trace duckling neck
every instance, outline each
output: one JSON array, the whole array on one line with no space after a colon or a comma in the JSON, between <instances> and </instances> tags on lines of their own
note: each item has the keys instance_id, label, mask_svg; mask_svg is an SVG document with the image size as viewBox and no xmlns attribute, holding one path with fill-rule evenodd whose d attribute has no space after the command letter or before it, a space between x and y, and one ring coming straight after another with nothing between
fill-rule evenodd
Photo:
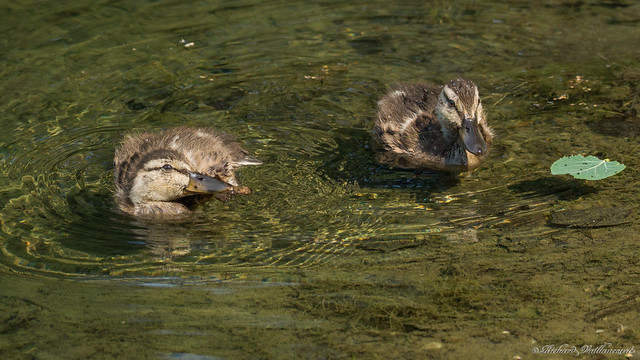
<instances>
[{"instance_id":1,"label":"duckling neck","mask_svg":"<svg viewBox=\"0 0 640 360\"><path fill-rule=\"evenodd\" d=\"M447 119L446 115L441 111L440 107L436 107L435 112L436 118L445 143L449 145L455 144L459 137L456 127L452 126L451 122Z\"/></svg>"},{"instance_id":2,"label":"duckling neck","mask_svg":"<svg viewBox=\"0 0 640 360\"><path fill-rule=\"evenodd\" d=\"M464 172L473 170L481 165L487 155L485 153L479 156L473 154L466 150L464 143L459 138L449 146L445 158L445 166L451 171L460 171Z\"/></svg>"}]
</instances>

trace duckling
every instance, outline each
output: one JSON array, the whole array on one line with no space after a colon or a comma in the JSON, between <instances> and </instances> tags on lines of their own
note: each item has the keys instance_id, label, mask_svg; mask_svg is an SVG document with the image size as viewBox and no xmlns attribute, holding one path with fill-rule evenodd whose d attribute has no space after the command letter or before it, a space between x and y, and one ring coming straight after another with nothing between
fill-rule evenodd
<instances>
[{"instance_id":1,"label":"duckling","mask_svg":"<svg viewBox=\"0 0 640 360\"><path fill-rule=\"evenodd\" d=\"M376 156L378 162L395 167L404 168L427 169L452 172L464 172L474 170L486 160L494 136L487 123L477 88L473 81L457 78L442 86L426 84L402 84L394 88L378 102L378 117L374 127L374 138L379 146Z\"/></svg>"},{"instance_id":2,"label":"duckling","mask_svg":"<svg viewBox=\"0 0 640 360\"><path fill-rule=\"evenodd\" d=\"M126 213L143 218L159 218L176 217L188 214L191 206L216 195L221 201L227 201L232 194L247 194L251 192L249 188L239 185L233 172L235 168L245 165L260 165L261 161L249 155L235 140L232 136L207 128L178 127L157 133L128 134L114 154L114 174L116 191L115 196L118 207Z\"/></svg>"}]
</instances>

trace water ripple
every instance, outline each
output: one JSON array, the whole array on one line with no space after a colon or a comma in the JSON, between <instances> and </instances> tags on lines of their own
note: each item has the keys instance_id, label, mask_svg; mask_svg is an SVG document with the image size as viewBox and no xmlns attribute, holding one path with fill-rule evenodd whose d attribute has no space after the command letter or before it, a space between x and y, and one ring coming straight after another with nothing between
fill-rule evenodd
<instances>
[{"instance_id":1,"label":"water ripple","mask_svg":"<svg viewBox=\"0 0 640 360\"><path fill-rule=\"evenodd\" d=\"M526 4L504 8L491 14L482 6L447 7L433 15L429 3L370 5L355 3L220 2L206 3L154 2L136 5L93 5L87 9L70 4L42 3L29 11L17 9L13 17L30 16L44 25L33 30L18 22L9 25L30 36L24 42L8 38L1 90L9 96L0 99L4 133L0 133L1 265L15 271L81 278L138 276L144 278L230 272L242 267L313 266L334 261L362 261L372 253L392 253L441 243L476 242L517 225L521 234L545 234L545 215L560 196L571 199L593 191L587 186L546 181L542 164L551 158L555 148L539 153L540 144L559 135L554 119L535 119L543 128L526 129L532 84L502 70L517 55L524 61L546 51L546 29L527 32L503 31L527 17ZM127 131L156 130L180 125L211 126L236 135L265 165L240 170L240 180L255 191L226 203L212 201L201 207L187 221L161 224L137 221L117 212L113 203L112 159L114 148ZM392 83L417 80L443 81L462 72L476 79L492 105L508 103L504 108L493 106L492 125L502 137L489 164L470 175L457 178L441 174L387 169L374 162L369 133L375 114L376 101ZM478 61L478 57L491 57L492 62ZM511 45L504 48L505 33ZM500 60L499 68L487 68Z\"/></svg>"}]
</instances>

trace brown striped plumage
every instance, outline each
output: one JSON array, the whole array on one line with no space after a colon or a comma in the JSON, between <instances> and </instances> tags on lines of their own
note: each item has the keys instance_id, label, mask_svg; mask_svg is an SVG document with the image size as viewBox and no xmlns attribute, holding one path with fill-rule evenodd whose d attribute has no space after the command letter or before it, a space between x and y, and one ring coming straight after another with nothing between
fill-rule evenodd
<instances>
[{"instance_id":1,"label":"brown striped plumage","mask_svg":"<svg viewBox=\"0 0 640 360\"><path fill-rule=\"evenodd\" d=\"M493 138L493 134L486 121L476 85L471 80L455 79L443 86L424 84L402 84L394 88L378 102L379 111L373 134L378 146L376 158L379 162L395 167L437 170L455 172L471 171L480 165L485 161Z\"/></svg>"},{"instance_id":2,"label":"brown striped plumage","mask_svg":"<svg viewBox=\"0 0 640 360\"><path fill-rule=\"evenodd\" d=\"M116 189L116 200L120 208L125 212L137 216L150 218L178 216L190 212L185 204L191 200L205 199L216 193L249 193L250 189L238 185L233 169L243 165L259 165L260 161L252 157L236 143L233 137L207 128L178 127L157 133L128 134L116 151L114 161L114 174Z\"/></svg>"}]
</instances>

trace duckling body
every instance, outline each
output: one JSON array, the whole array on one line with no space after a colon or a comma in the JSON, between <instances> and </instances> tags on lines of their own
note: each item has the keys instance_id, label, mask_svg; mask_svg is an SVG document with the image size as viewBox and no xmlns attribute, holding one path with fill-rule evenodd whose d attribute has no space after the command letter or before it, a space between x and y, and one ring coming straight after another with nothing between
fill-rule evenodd
<instances>
[{"instance_id":1,"label":"duckling body","mask_svg":"<svg viewBox=\"0 0 640 360\"><path fill-rule=\"evenodd\" d=\"M116 201L120 209L129 214L145 218L175 217L190 213L188 204L197 203L214 195L225 201L229 194L249 194L251 189L238 185L233 169L245 165L258 165L262 162L252 157L229 135L207 128L178 127L160 132L127 135L115 153L114 166L114 174L116 190Z\"/></svg>"},{"instance_id":2,"label":"duckling body","mask_svg":"<svg viewBox=\"0 0 640 360\"><path fill-rule=\"evenodd\" d=\"M378 102L379 110L373 133L374 138L379 146L376 156L378 162L395 167L404 168L427 169L454 172L472 171L485 161L493 138L493 134L486 121L476 85L471 80L455 79L443 86L424 84L402 84L394 88Z\"/></svg>"}]
</instances>

